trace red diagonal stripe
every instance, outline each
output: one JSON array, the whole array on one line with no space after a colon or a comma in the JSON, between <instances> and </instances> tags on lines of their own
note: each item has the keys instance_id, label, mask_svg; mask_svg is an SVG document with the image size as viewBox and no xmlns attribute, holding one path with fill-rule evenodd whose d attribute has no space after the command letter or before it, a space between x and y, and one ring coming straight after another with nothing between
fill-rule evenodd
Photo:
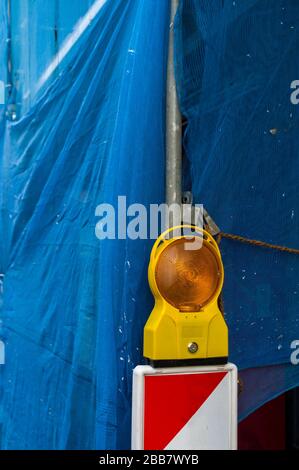
<instances>
[{"instance_id":1,"label":"red diagonal stripe","mask_svg":"<svg viewBox=\"0 0 299 470\"><path fill-rule=\"evenodd\" d=\"M168 444L202 405L228 372L213 372L198 374L156 375L145 376L144 435L144 450L163 450Z\"/></svg>"}]
</instances>

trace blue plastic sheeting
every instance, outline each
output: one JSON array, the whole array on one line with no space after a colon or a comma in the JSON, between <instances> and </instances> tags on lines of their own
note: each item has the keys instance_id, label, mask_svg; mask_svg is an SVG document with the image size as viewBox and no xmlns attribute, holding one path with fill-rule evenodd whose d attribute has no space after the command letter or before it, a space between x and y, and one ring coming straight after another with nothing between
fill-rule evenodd
<instances>
[{"instance_id":1,"label":"blue plastic sheeting","mask_svg":"<svg viewBox=\"0 0 299 470\"><path fill-rule=\"evenodd\" d=\"M11 27L12 74L14 85L12 100L16 105L17 115L25 114L42 94L48 86L71 61L78 52L80 45L80 41L75 43L66 55L63 53L71 34L77 29L79 24L90 11L91 6L95 4L93 0L18 0L10 0L11 6L11 15L10 19ZM56 63L46 82L40 83L41 78L50 65Z\"/></svg>"},{"instance_id":2,"label":"blue plastic sheeting","mask_svg":"<svg viewBox=\"0 0 299 470\"><path fill-rule=\"evenodd\" d=\"M5 277L0 336L6 346L6 365L0 366L1 414L2 429L0 444L1 449L55 449L130 448L131 393L132 368L141 361L142 330L153 303L145 277L152 240L98 240L95 235L95 208L102 202L116 204L118 195L127 195L127 203L161 203L164 199L164 142L166 63L169 6L167 1L145 0L113 0L107 2L79 41L79 53L27 114L15 123L7 121L1 135L4 146L1 156L1 235L2 245L1 264ZM2 28L1 38L6 36Z\"/></svg>"},{"instance_id":3,"label":"blue plastic sheeting","mask_svg":"<svg viewBox=\"0 0 299 470\"><path fill-rule=\"evenodd\" d=\"M298 173L299 167L298 133L299 119L299 107L291 103L291 83L298 78L299 62L298 47L299 5L296 0L270 2L266 0L201 0L183 0L176 23L176 72L182 111L188 122L184 143L186 158L186 189L190 181L196 202L203 204L223 231L290 247L299 247ZM241 369L275 365L285 365L285 382L265 381L263 389L256 387L252 399L243 402L241 415L245 415L266 400L287 389L299 385L298 367L290 365L291 341L299 339L299 260L298 256L245 245L224 239L221 243L225 269L224 303L226 316L230 329L230 358ZM248 388L255 383L255 373L251 373Z\"/></svg>"}]
</instances>

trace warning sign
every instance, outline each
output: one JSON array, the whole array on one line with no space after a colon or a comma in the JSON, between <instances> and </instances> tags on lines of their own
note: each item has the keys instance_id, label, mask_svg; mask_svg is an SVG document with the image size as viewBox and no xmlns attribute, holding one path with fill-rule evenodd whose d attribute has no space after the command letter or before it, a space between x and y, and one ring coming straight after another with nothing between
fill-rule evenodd
<instances>
[{"instance_id":1,"label":"warning sign","mask_svg":"<svg viewBox=\"0 0 299 470\"><path fill-rule=\"evenodd\" d=\"M237 443L237 370L231 363L223 366L215 366L155 369L149 366L139 366L134 370L133 391L133 405L132 448L150 450L193 450L216 449L236 449Z\"/></svg>"}]
</instances>

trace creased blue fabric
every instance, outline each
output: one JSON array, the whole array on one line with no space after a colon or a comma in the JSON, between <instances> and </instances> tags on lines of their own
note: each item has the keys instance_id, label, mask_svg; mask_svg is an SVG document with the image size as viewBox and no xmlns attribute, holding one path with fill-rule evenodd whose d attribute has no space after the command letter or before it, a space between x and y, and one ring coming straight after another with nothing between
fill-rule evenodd
<instances>
[{"instance_id":1,"label":"creased blue fabric","mask_svg":"<svg viewBox=\"0 0 299 470\"><path fill-rule=\"evenodd\" d=\"M147 281L147 266L152 240L98 240L95 235L96 208L101 202L116 204L118 195L126 195L128 204L138 202L146 205L164 201L165 74L168 39L169 1L141 0L109 0L80 39L79 53L27 114L15 123L7 121L1 132L2 151L1 248L1 262L5 276L1 335L6 347L6 363L0 370L2 436L0 444L2 449L118 449L130 447L131 394L132 368L142 360L142 330L153 303Z\"/></svg>"},{"instance_id":2,"label":"creased blue fabric","mask_svg":"<svg viewBox=\"0 0 299 470\"><path fill-rule=\"evenodd\" d=\"M299 107L291 103L291 83L298 78L299 63L298 48L299 4L294 0L270 2L266 0L212 0L182 0L176 22L176 73L182 113L188 120L184 143L187 173L187 189L192 189L196 203L203 203L222 231L286 246L299 248L298 136ZM299 338L299 257L241 244L223 239L221 245L225 270L224 305L230 332L230 359L243 369L277 365L286 367L284 386L271 380L255 390L254 400L243 401L241 414L247 414L266 400L292 387L299 385L298 368L290 363L292 341ZM254 381L254 373L249 378Z\"/></svg>"}]
</instances>

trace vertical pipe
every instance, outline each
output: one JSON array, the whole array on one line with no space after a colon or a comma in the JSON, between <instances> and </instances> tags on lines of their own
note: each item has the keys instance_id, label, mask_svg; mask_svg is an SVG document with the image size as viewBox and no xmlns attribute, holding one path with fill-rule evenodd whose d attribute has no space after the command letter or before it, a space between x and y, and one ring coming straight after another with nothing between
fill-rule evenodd
<instances>
[{"instance_id":1,"label":"vertical pipe","mask_svg":"<svg viewBox=\"0 0 299 470\"><path fill-rule=\"evenodd\" d=\"M179 0L171 0L170 26L168 59L167 78L167 99L166 122L166 203L170 204L174 203L181 204L182 200L182 134L181 115L179 110L178 99L176 89L174 65L174 20L177 9L178 8Z\"/></svg>"}]
</instances>

